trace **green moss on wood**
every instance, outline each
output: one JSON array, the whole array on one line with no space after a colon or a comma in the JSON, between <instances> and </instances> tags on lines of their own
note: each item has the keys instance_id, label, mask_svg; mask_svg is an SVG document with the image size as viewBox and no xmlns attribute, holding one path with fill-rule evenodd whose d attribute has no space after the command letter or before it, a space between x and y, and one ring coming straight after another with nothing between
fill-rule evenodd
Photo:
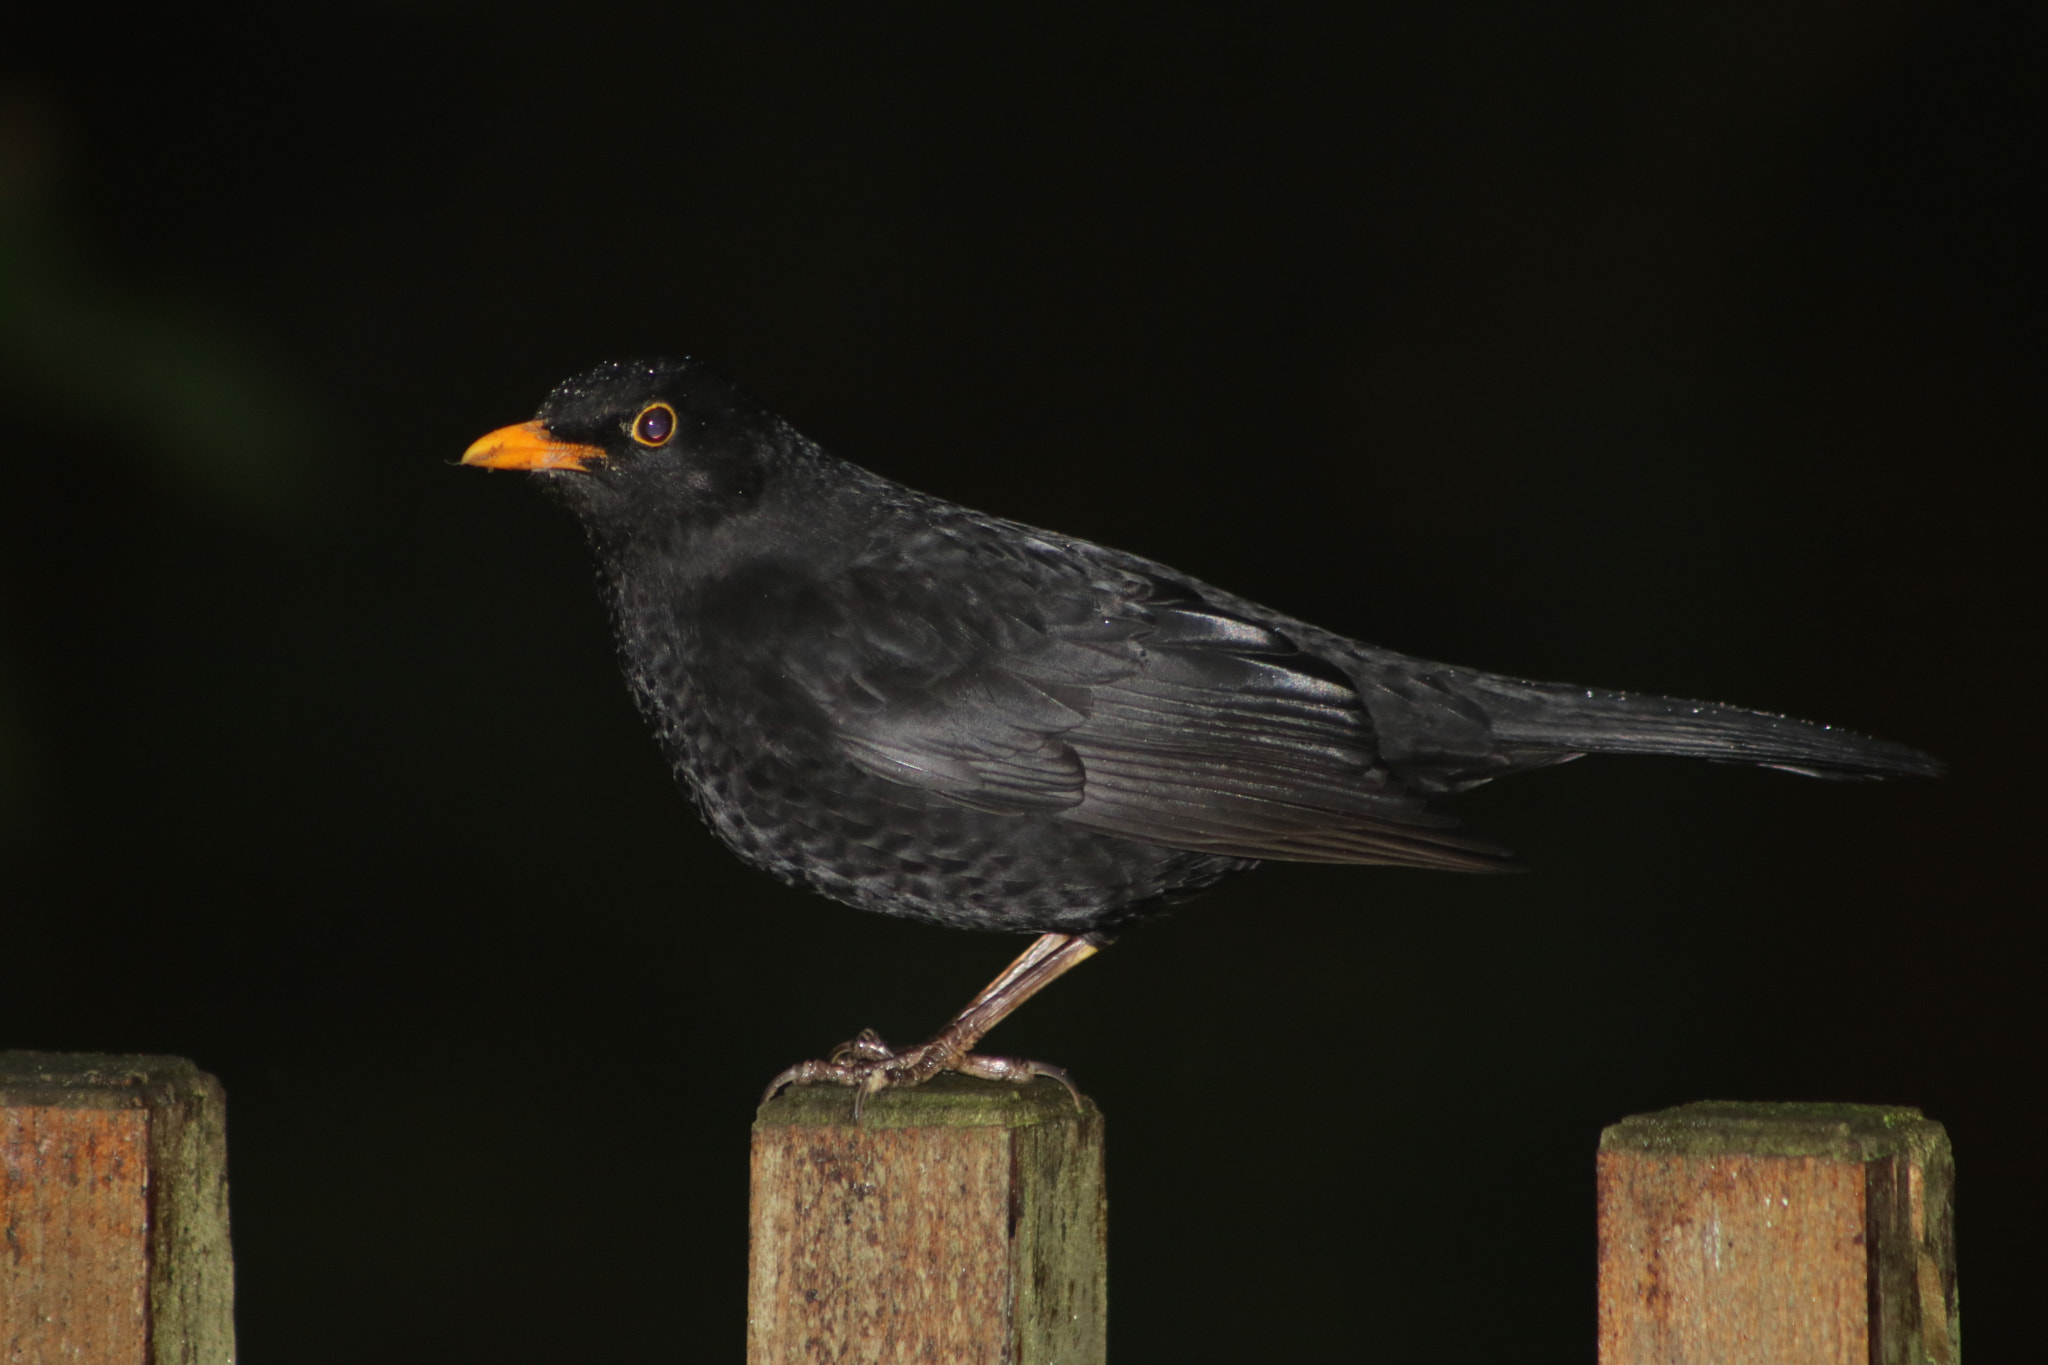
<instances>
[{"instance_id":1,"label":"green moss on wood","mask_svg":"<svg viewBox=\"0 0 2048 1365\"><path fill-rule=\"evenodd\" d=\"M1697 1157L1740 1155L1829 1158L1862 1162L1903 1154L1924 1160L1947 1141L1941 1125L1925 1119L1918 1108L1837 1103L1787 1103L1702 1101L1648 1114L1630 1116L1602 1131L1600 1151L1637 1151Z\"/></svg>"},{"instance_id":2,"label":"green moss on wood","mask_svg":"<svg viewBox=\"0 0 2048 1365\"><path fill-rule=\"evenodd\" d=\"M1083 1099L1078 1110L1075 1098L1062 1084L1041 1076L1027 1085L988 1081L945 1072L921 1086L887 1090L865 1097L860 1126L867 1128L947 1127L1023 1127L1096 1115L1093 1103ZM836 1126L853 1124L854 1093L850 1088L836 1085L791 1086L759 1107L754 1126Z\"/></svg>"},{"instance_id":3,"label":"green moss on wood","mask_svg":"<svg viewBox=\"0 0 2048 1365\"><path fill-rule=\"evenodd\" d=\"M232 1365L235 1355L232 1252L230 1242L224 1093L218 1081L188 1060L171 1056L0 1051L0 1106L100 1110L137 1109L149 1112L149 1302L151 1359L157 1365Z\"/></svg>"}]
</instances>

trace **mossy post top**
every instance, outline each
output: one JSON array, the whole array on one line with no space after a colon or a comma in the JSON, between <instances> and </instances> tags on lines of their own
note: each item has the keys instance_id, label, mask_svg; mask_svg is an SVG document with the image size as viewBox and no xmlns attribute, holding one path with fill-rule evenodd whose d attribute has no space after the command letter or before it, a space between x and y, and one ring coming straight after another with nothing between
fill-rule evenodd
<instances>
[{"instance_id":1,"label":"mossy post top","mask_svg":"<svg viewBox=\"0 0 2048 1365\"><path fill-rule=\"evenodd\" d=\"M1944 1128L1912 1107L1838 1103L1701 1101L1647 1114L1629 1116L1603 1130L1598 1148L1603 1152L1631 1151L1697 1157L1741 1155L1826 1158L1865 1162L1909 1152L1923 1156L1947 1141Z\"/></svg>"},{"instance_id":2,"label":"mossy post top","mask_svg":"<svg viewBox=\"0 0 2048 1365\"><path fill-rule=\"evenodd\" d=\"M1015 1128L1092 1119L1099 1115L1092 1101L1079 1100L1056 1080L1041 1077L1024 1086L946 1073L911 1089L886 1089L864 1098L859 1126L870 1128ZM791 1086L759 1107L754 1127L807 1126L853 1126L853 1090L836 1085Z\"/></svg>"},{"instance_id":3,"label":"mossy post top","mask_svg":"<svg viewBox=\"0 0 2048 1365\"><path fill-rule=\"evenodd\" d=\"M168 1095L183 1097L204 1091L209 1081L192 1061L176 1056L134 1054L53 1053L19 1050L0 1051L0 1104L110 1109L141 1108Z\"/></svg>"}]
</instances>

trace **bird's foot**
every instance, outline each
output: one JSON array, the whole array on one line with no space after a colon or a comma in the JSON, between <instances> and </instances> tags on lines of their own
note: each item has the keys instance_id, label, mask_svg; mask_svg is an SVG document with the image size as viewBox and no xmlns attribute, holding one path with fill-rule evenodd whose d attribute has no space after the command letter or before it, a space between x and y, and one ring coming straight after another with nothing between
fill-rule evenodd
<instances>
[{"instance_id":1,"label":"bird's foot","mask_svg":"<svg viewBox=\"0 0 2048 1365\"><path fill-rule=\"evenodd\" d=\"M945 1070L985 1079L1024 1085L1040 1075L1055 1079L1067 1088L1079 1107L1081 1096L1063 1068L1040 1062L970 1053L943 1033L939 1037L900 1052L890 1047L873 1029L866 1029L854 1039L835 1048L827 1059L801 1062L779 1073L769 1084L763 1098L764 1103L789 1085L838 1084L854 1090L854 1118L860 1119L866 1097L887 1088L905 1088L921 1084Z\"/></svg>"}]
</instances>

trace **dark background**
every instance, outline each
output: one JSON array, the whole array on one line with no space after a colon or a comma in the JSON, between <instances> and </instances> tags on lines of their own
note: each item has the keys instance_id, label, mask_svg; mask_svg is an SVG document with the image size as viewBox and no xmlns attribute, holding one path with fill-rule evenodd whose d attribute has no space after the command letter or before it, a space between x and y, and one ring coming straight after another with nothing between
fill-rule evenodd
<instances>
[{"instance_id":1,"label":"dark background","mask_svg":"<svg viewBox=\"0 0 2048 1365\"><path fill-rule=\"evenodd\" d=\"M242 1358L257 1362L736 1358L742 1343L746 1128L763 1079L867 1025L908 1042L946 1018L1018 945L852 914L743 870L697 827L620 688L578 534L523 481L450 466L475 435L529 415L553 382L604 358L683 350L711 360L838 453L958 501L1142 552L1340 631L1470 666L1781 708L1924 746L1954 766L1942 781L1843 785L1699 764L1598 759L1475 794L1460 809L1534 869L1511 878L1272 866L1125 940L1001 1028L998 1049L1066 1062L1111 1117L1114 1351L1122 1359L1588 1360L1593 1346L1592 1148L1621 1115L1705 1097L1912 1103L1947 1124L1959 1155L1961 1275L1973 1359L2011 1358L2036 1343L2043 1276L2040 493L2036 33L1990 9L1930 4L1432 4L1327 13L864 7L384 5L14 17L0 42L0 892L0 1045L188 1054L229 1087Z\"/></svg>"}]
</instances>

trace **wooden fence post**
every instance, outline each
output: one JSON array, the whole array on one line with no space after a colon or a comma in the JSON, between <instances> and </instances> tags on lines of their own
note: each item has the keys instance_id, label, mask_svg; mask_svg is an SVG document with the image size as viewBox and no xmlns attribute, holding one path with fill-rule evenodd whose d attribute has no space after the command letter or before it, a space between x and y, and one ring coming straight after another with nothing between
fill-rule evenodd
<instances>
[{"instance_id":1,"label":"wooden fence post","mask_svg":"<svg viewBox=\"0 0 2048 1365\"><path fill-rule=\"evenodd\" d=\"M95 1365L233 1365L232 1260L228 1236L224 1096L218 1081L179 1057L0 1052L0 1362L90 1361Z\"/></svg>"},{"instance_id":2,"label":"wooden fence post","mask_svg":"<svg viewBox=\"0 0 2048 1365\"><path fill-rule=\"evenodd\" d=\"M1101 1365L1105 1357L1106 1278L1102 1116L1048 1079L1023 1087L944 1075L921 1087L869 1096L861 1123L851 1121L852 1094L839 1087L794 1087L761 1107L753 1129L748 1365L836 1362L944 1361L949 1365Z\"/></svg>"},{"instance_id":3,"label":"wooden fence post","mask_svg":"<svg viewBox=\"0 0 2048 1365\"><path fill-rule=\"evenodd\" d=\"M1625 1119L1603 1131L1597 1160L1600 1365L1957 1365L1959 1356L1951 1152L1945 1130L1913 1109L1855 1105L1703 1102Z\"/></svg>"}]
</instances>

